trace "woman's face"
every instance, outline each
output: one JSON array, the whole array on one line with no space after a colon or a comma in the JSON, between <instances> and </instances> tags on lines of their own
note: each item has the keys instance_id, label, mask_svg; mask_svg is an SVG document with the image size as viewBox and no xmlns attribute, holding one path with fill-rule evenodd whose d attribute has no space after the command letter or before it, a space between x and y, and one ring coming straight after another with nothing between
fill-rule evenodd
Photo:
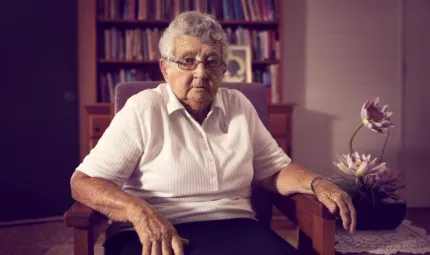
<instances>
[{"instance_id":1,"label":"woman's face","mask_svg":"<svg viewBox=\"0 0 430 255\"><path fill-rule=\"evenodd\" d=\"M221 47L217 45L203 44L197 37L189 36L182 36L176 39L174 55L174 61L181 61L181 67L176 63L163 59L159 62L164 78L171 86L174 93L181 102L187 107L194 111L203 111L209 106L214 98L221 83L223 74L225 69L221 55ZM188 66L192 66L193 60L201 61L194 70L184 70Z\"/></svg>"}]
</instances>

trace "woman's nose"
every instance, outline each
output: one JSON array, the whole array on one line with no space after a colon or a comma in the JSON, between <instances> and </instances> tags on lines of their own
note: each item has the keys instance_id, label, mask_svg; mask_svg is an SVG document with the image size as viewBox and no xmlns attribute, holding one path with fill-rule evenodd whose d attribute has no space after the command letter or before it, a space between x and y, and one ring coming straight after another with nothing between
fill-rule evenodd
<instances>
[{"instance_id":1,"label":"woman's nose","mask_svg":"<svg viewBox=\"0 0 430 255\"><path fill-rule=\"evenodd\" d=\"M204 63L200 62L197 66L193 73L193 76L194 78L205 79L207 78L207 70Z\"/></svg>"}]
</instances>

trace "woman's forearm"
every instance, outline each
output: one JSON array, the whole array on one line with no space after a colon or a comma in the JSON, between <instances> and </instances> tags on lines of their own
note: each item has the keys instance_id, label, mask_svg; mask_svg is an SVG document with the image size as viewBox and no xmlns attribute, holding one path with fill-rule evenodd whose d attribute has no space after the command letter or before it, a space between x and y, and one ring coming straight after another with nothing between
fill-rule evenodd
<instances>
[{"instance_id":1,"label":"woman's forearm","mask_svg":"<svg viewBox=\"0 0 430 255\"><path fill-rule=\"evenodd\" d=\"M262 182L263 187L275 192L279 193L283 195L288 195L296 193L300 193L311 194L313 193L310 186L313 179L319 175L310 171L303 167L299 165L291 163L277 174L267 179Z\"/></svg>"},{"instance_id":2,"label":"woman's forearm","mask_svg":"<svg viewBox=\"0 0 430 255\"><path fill-rule=\"evenodd\" d=\"M146 202L123 191L115 184L107 180L100 178L90 177L83 173L76 170L71 179L71 183L72 197L77 201L105 215L109 218L115 221L134 222L142 217L149 217L155 213L155 210Z\"/></svg>"}]
</instances>

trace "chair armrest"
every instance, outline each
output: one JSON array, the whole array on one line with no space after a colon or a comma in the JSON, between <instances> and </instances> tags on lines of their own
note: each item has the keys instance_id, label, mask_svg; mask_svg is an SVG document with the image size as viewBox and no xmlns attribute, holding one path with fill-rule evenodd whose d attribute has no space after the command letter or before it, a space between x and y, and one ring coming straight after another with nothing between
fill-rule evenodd
<instances>
[{"instance_id":1,"label":"chair armrest","mask_svg":"<svg viewBox=\"0 0 430 255\"><path fill-rule=\"evenodd\" d=\"M335 240L335 230L337 214L330 213L327 208L312 195L302 194L295 194L290 196L273 195L272 200L273 204L299 228L298 235L298 249L305 254L313 254L315 251L319 254L335 254L334 244Z\"/></svg>"},{"instance_id":2,"label":"chair armrest","mask_svg":"<svg viewBox=\"0 0 430 255\"><path fill-rule=\"evenodd\" d=\"M105 216L86 206L76 201L69 210L64 214L64 218L66 226L74 228L87 229L93 228L98 225L102 225L108 220Z\"/></svg>"},{"instance_id":3,"label":"chair armrest","mask_svg":"<svg viewBox=\"0 0 430 255\"><path fill-rule=\"evenodd\" d=\"M72 227L74 230L74 255L94 255L94 247L107 222L108 218L92 209L80 203L76 202L72 206L64 215L64 220L67 227Z\"/></svg>"}]
</instances>

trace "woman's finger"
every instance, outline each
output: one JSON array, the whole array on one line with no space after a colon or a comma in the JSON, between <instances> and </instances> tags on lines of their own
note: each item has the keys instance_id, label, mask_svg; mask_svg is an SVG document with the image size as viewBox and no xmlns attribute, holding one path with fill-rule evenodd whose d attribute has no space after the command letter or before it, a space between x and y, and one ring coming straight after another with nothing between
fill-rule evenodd
<instances>
[{"instance_id":1,"label":"woman's finger","mask_svg":"<svg viewBox=\"0 0 430 255\"><path fill-rule=\"evenodd\" d=\"M347 199L345 199L350 212L350 217L351 221L350 230L351 233L355 232L356 226L356 211L352 201L349 195Z\"/></svg>"},{"instance_id":2,"label":"woman's finger","mask_svg":"<svg viewBox=\"0 0 430 255\"><path fill-rule=\"evenodd\" d=\"M322 197L324 198L320 198L319 200L323 205L327 207L327 208L330 212L330 213L334 214L337 210L337 206L335 202L334 202L330 199L327 197Z\"/></svg>"},{"instance_id":3,"label":"woman's finger","mask_svg":"<svg viewBox=\"0 0 430 255\"><path fill-rule=\"evenodd\" d=\"M172 255L172 249L171 242L171 238L163 238L161 245L162 245L162 255Z\"/></svg>"},{"instance_id":4,"label":"woman's finger","mask_svg":"<svg viewBox=\"0 0 430 255\"><path fill-rule=\"evenodd\" d=\"M147 240L143 240L142 243L142 255L151 255L152 243Z\"/></svg>"},{"instance_id":5,"label":"woman's finger","mask_svg":"<svg viewBox=\"0 0 430 255\"><path fill-rule=\"evenodd\" d=\"M338 193L334 196L333 200L336 204L339 209L341 218L343 223L343 226L345 230L349 230L349 229L351 222L350 215L350 211L346 203L345 203L343 195L339 193Z\"/></svg>"},{"instance_id":6,"label":"woman's finger","mask_svg":"<svg viewBox=\"0 0 430 255\"><path fill-rule=\"evenodd\" d=\"M151 255L162 255L161 250L161 242L159 241L152 241L152 244Z\"/></svg>"},{"instance_id":7,"label":"woman's finger","mask_svg":"<svg viewBox=\"0 0 430 255\"><path fill-rule=\"evenodd\" d=\"M189 245L189 241L190 240L186 239L179 237L183 245Z\"/></svg>"},{"instance_id":8,"label":"woman's finger","mask_svg":"<svg viewBox=\"0 0 430 255\"><path fill-rule=\"evenodd\" d=\"M174 255L184 255L184 252L183 247L184 243L183 239L175 235L175 236L172 237L172 241L171 241L173 252L174 250Z\"/></svg>"}]
</instances>

